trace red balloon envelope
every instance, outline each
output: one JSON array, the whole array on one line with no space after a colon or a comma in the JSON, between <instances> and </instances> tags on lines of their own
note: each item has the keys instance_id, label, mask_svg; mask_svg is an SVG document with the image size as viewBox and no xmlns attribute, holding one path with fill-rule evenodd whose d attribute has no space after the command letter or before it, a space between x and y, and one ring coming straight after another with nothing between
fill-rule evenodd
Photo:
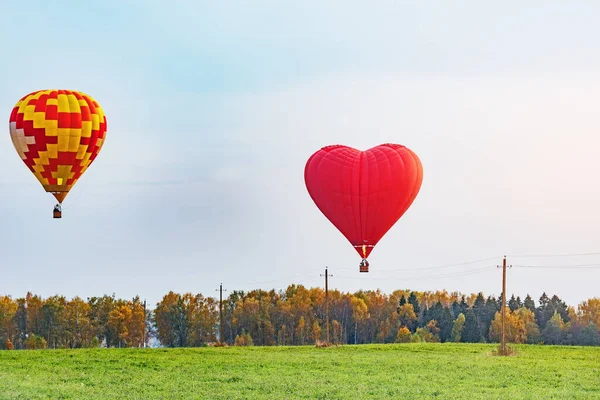
<instances>
[{"instance_id":1,"label":"red balloon envelope","mask_svg":"<svg viewBox=\"0 0 600 400\"><path fill-rule=\"evenodd\" d=\"M305 167L305 182L308 192L318 208L355 248L362 258L361 272L368 272L367 258L377 243L400 218L412 204L421 187L423 174L422 165L417 155L406 147L398 144L383 144L364 151L341 145L333 145L322 148L310 157Z\"/></svg>"}]
</instances>

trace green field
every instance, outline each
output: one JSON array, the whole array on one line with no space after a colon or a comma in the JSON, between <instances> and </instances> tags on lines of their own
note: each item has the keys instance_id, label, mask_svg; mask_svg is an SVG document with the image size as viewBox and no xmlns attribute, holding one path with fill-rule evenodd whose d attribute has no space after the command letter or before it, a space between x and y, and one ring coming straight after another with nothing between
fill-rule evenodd
<instances>
[{"instance_id":1,"label":"green field","mask_svg":"<svg viewBox=\"0 0 600 400\"><path fill-rule=\"evenodd\" d=\"M14 351L0 351L0 399L315 399L380 399L384 398L505 399L600 399L600 348L548 346L517 346L518 355L509 357L490 356L494 345L462 344L436 344L413 343L396 345L366 345L325 348L305 347L278 347L167 349L101 349Z\"/></svg>"}]
</instances>

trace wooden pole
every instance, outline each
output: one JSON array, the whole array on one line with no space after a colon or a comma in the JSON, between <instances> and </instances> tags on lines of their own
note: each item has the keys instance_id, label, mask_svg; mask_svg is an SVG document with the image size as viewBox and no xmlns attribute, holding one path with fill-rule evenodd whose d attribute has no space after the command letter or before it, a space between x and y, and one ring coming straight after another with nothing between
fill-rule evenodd
<instances>
[{"instance_id":1,"label":"wooden pole","mask_svg":"<svg viewBox=\"0 0 600 400\"><path fill-rule=\"evenodd\" d=\"M506 315L506 269L512 267L507 265L506 255L505 257L504 255L502 269L503 269L502 278L502 294L501 315L502 319L501 346L501 351L503 356L506 355L506 348L505 331L506 321L505 323Z\"/></svg>"},{"instance_id":2,"label":"wooden pole","mask_svg":"<svg viewBox=\"0 0 600 400\"><path fill-rule=\"evenodd\" d=\"M219 289L214 289L219 291L219 320L220 320L219 325L219 341L222 345L223 341L223 300L222 296L223 292L228 290L222 288L222 284L221 282Z\"/></svg>"},{"instance_id":3,"label":"wooden pole","mask_svg":"<svg viewBox=\"0 0 600 400\"><path fill-rule=\"evenodd\" d=\"M506 355L505 342L505 322L506 314L505 316L506 302L506 256L503 259L503 267L502 290L502 330L501 345L502 355Z\"/></svg>"},{"instance_id":4,"label":"wooden pole","mask_svg":"<svg viewBox=\"0 0 600 400\"><path fill-rule=\"evenodd\" d=\"M333 276L328 274L328 269L326 266L325 270L325 274L320 276L325 276L325 292L326 312L326 341L329 345L329 311L328 290L328 277Z\"/></svg>"}]
</instances>

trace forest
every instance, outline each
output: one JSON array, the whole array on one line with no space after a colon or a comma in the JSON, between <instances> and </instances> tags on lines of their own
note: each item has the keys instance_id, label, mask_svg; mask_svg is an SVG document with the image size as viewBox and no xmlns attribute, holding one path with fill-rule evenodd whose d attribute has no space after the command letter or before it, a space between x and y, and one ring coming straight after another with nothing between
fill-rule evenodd
<instances>
[{"instance_id":1,"label":"forest","mask_svg":"<svg viewBox=\"0 0 600 400\"><path fill-rule=\"evenodd\" d=\"M129 300L107 295L84 299L77 297L70 299L56 295L45 299L31 293L21 298L0 296L0 349L19 349L164 346L169 347L195 347L217 345L258 346L421 342L452 342L485 343L498 342L501 334L501 297L487 296L482 293L468 295L446 291L426 292L399 290L386 294L376 290L351 293L313 288L292 284L284 290L233 291L223 300L221 309L218 299L197 294L168 292L151 310L139 297ZM506 303L506 340L511 343L580 345L600 346L600 298L592 298L570 307L557 296L543 293L536 302L528 293L524 299L512 295Z\"/></svg>"}]
</instances>

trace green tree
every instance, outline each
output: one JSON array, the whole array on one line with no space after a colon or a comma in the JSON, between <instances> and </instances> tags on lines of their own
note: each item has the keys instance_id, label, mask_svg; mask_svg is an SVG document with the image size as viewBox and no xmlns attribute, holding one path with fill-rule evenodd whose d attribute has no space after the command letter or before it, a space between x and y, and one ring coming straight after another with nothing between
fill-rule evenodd
<instances>
[{"instance_id":1,"label":"green tree","mask_svg":"<svg viewBox=\"0 0 600 400\"><path fill-rule=\"evenodd\" d=\"M463 329L465 325L465 315L461 312L456 319L453 324L452 333L452 340L457 343L461 341L461 340Z\"/></svg>"},{"instance_id":2,"label":"green tree","mask_svg":"<svg viewBox=\"0 0 600 400\"><path fill-rule=\"evenodd\" d=\"M598 327L594 323L590 323L582 328L579 338L580 344L586 346L596 346L600 345L600 334L598 331Z\"/></svg>"},{"instance_id":3,"label":"green tree","mask_svg":"<svg viewBox=\"0 0 600 400\"><path fill-rule=\"evenodd\" d=\"M462 313L462 310L460 305L458 301L455 300L452 304L451 306L451 310L452 314L455 318L459 316L458 315Z\"/></svg>"},{"instance_id":4,"label":"green tree","mask_svg":"<svg viewBox=\"0 0 600 400\"><path fill-rule=\"evenodd\" d=\"M444 307L442 312L441 317L438 323L440 330L439 335L441 342L451 341L452 339L453 320L451 312L448 307Z\"/></svg>"},{"instance_id":5,"label":"green tree","mask_svg":"<svg viewBox=\"0 0 600 400\"><path fill-rule=\"evenodd\" d=\"M416 315L419 315L421 311L421 309L415 293L411 291L411 292L408 299L408 303L411 304Z\"/></svg>"},{"instance_id":6,"label":"green tree","mask_svg":"<svg viewBox=\"0 0 600 400\"><path fill-rule=\"evenodd\" d=\"M545 327L542 332L542 337L545 343L550 344L561 344L565 337L564 327L565 325L563 320L561 316L558 312L555 312L551 319L547 323Z\"/></svg>"},{"instance_id":7,"label":"green tree","mask_svg":"<svg viewBox=\"0 0 600 400\"><path fill-rule=\"evenodd\" d=\"M465 324L463 329L462 338L462 342L476 343L482 341L482 337L476 315L472 308L469 308L465 316Z\"/></svg>"},{"instance_id":8,"label":"green tree","mask_svg":"<svg viewBox=\"0 0 600 400\"><path fill-rule=\"evenodd\" d=\"M46 340L49 347L54 349L61 346L61 340L64 336L63 332L62 332L65 327L64 314L66 302L67 302L65 298L61 296L52 296L54 297L47 298L41 308L42 324L42 330L41 334Z\"/></svg>"},{"instance_id":9,"label":"green tree","mask_svg":"<svg viewBox=\"0 0 600 400\"><path fill-rule=\"evenodd\" d=\"M482 292L479 292L477 296L473 305L473 310L475 314L478 325L479 330L481 337L485 340L487 339L489 326L493 317L488 311L488 309L486 306L486 301L484 297Z\"/></svg>"},{"instance_id":10,"label":"green tree","mask_svg":"<svg viewBox=\"0 0 600 400\"><path fill-rule=\"evenodd\" d=\"M25 348L28 349L43 349L47 348L47 344L46 340L42 337L34 334L31 334L25 339L24 344Z\"/></svg>"},{"instance_id":11,"label":"green tree","mask_svg":"<svg viewBox=\"0 0 600 400\"><path fill-rule=\"evenodd\" d=\"M523 306L533 312L535 312L536 309L534 300L531 298L529 294L528 293L523 304Z\"/></svg>"}]
</instances>

